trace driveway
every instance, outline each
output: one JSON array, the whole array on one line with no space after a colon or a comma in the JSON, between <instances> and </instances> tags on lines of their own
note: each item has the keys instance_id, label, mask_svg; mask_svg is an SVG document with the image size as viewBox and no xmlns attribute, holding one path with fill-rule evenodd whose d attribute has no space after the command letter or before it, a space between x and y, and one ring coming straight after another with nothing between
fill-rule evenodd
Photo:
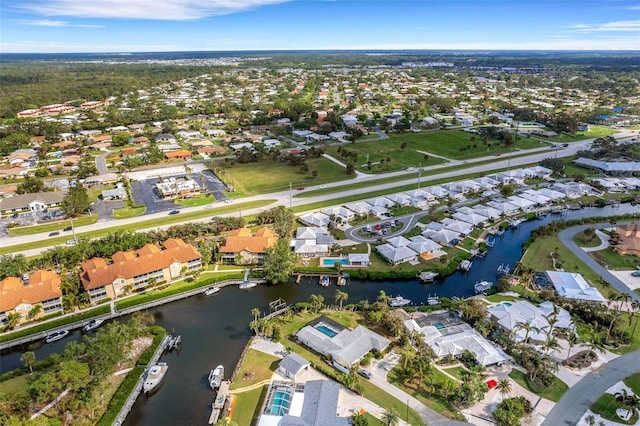
<instances>
[{"instance_id":1,"label":"driveway","mask_svg":"<svg viewBox=\"0 0 640 426\"><path fill-rule=\"evenodd\" d=\"M547 416L542 425L546 426L577 425L580 419L593 402L597 400L607 389L628 376L638 371L640 356L640 350L635 351L610 361L598 370L582 379L566 392L561 399L553 408Z\"/></svg>"},{"instance_id":2,"label":"driveway","mask_svg":"<svg viewBox=\"0 0 640 426\"><path fill-rule=\"evenodd\" d=\"M93 203L92 207L93 211L99 215L99 221L113 220L113 209L120 209L124 207L124 201L106 201L98 199Z\"/></svg>"},{"instance_id":3,"label":"driveway","mask_svg":"<svg viewBox=\"0 0 640 426\"><path fill-rule=\"evenodd\" d=\"M145 215L147 215L159 212L180 208L182 206L178 206L172 202L163 200L158 193L155 186L158 180L157 178L148 179L131 182L132 195L136 204L140 205L144 204L146 207Z\"/></svg>"}]
</instances>

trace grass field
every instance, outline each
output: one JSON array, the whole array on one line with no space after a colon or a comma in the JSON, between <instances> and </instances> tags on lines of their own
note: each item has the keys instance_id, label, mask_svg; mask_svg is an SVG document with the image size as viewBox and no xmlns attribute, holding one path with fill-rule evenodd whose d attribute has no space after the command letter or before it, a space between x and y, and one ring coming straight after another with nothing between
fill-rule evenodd
<instances>
[{"instance_id":1,"label":"grass field","mask_svg":"<svg viewBox=\"0 0 640 426\"><path fill-rule=\"evenodd\" d=\"M257 163L236 164L232 167L221 163L216 164L216 171L226 183L233 186L236 193L246 196L279 191L288 190L290 182L294 189L308 185L314 185L350 179L354 176L347 175L345 168L325 158L307 160L309 173L304 174L300 172L300 168L278 161L264 161ZM312 170L317 170L318 174L315 179L312 175Z\"/></svg>"},{"instance_id":2,"label":"grass field","mask_svg":"<svg viewBox=\"0 0 640 426\"><path fill-rule=\"evenodd\" d=\"M558 402L564 393L568 390L568 386L563 382L557 378L554 378L554 383L546 389L539 393L534 391L529 385L529 382L526 374L518 370L513 369L508 375L520 385L531 392L551 401Z\"/></svg>"},{"instance_id":3,"label":"grass field","mask_svg":"<svg viewBox=\"0 0 640 426\"><path fill-rule=\"evenodd\" d=\"M637 257L625 255L621 255L609 248L607 249L589 253L595 259L607 264L607 269L616 270L635 270L637 265L640 263Z\"/></svg>"},{"instance_id":4,"label":"grass field","mask_svg":"<svg viewBox=\"0 0 640 426\"><path fill-rule=\"evenodd\" d=\"M460 379L469 371L465 369L465 368L461 366L456 367L444 369L444 371L453 376L459 379Z\"/></svg>"},{"instance_id":5,"label":"grass field","mask_svg":"<svg viewBox=\"0 0 640 426\"><path fill-rule=\"evenodd\" d=\"M22 227L9 228L8 233L14 236L29 235L44 232L62 231L65 228L71 226L71 220L65 220L52 223L48 223ZM98 215L94 214L90 216L83 216L73 220L74 229L81 226L90 225L96 223L99 219Z\"/></svg>"},{"instance_id":6,"label":"grass field","mask_svg":"<svg viewBox=\"0 0 640 426\"><path fill-rule=\"evenodd\" d=\"M117 224L112 227L102 229L88 232L82 232L81 229L76 229L76 237L97 238L105 236L117 230L128 231L136 231L174 223L179 223L191 220L200 219L219 214L229 213L256 208L271 204L276 200L270 199L243 203L226 204L223 206L212 209L183 213L179 215L169 216L127 224ZM66 236L56 237L28 243L11 246L4 246L0 247L0 255L54 245L63 244L70 238L67 234ZM37 232L47 232L41 230Z\"/></svg>"},{"instance_id":7,"label":"grass field","mask_svg":"<svg viewBox=\"0 0 640 426\"><path fill-rule=\"evenodd\" d=\"M197 196L193 198L188 199L184 199L175 200L174 203L185 207L189 207L200 206L204 205L209 204L215 201L214 197L211 195L207 195L205 196Z\"/></svg>"},{"instance_id":8,"label":"grass field","mask_svg":"<svg viewBox=\"0 0 640 426\"><path fill-rule=\"evenodd\" d=\"M562 133L555 137L549 139L549 141L564 143L578 141L586 139L594 138L611 135L612 131L609 127L596 126L592 126L589 131L578 132L570 133Z\"/></svg>"},{"instance_id":9,"label":"grass field","mask_svg":"<svg viewBox=\"0 0 640 426\"><path fill-rule=\"evenodd\" d=\"M635 425L639 419L637 410L627 422L617 416L616 411L620 406L616 400L614 395L605 393L591 405L590 409L593 413L598 414L604 418L619 424Z\"/></svg>"},{"instance_id":10,"label":"grass field","mask_svg":"<svg viewBox=\"0 0 640 426\"><path fill-rule=\"evenodd\" d=\"M262 386L262 387L249 391L241 393L236 396L237 400L231 421L238 425L252 425L260 416L259 410L262 405L263 400L266 398L267 390L267 386Z\"/></svg>"},{"instance_id":11,"label":"grass field","mask_svg":"<svg viewBox=\"0 0 640 426\"><path fill-rule=\"evenodd\" d=\"M132 207L126 206L120 209L113 210L113 217L116 219L125 219L139 216L145 213L146 210L146 206L138 206Z\"/></svg>"},{"instance_id":12,"label":"grass field","mask_svg":"<svg viewBox=\"0 0 640 426\"><path fill-rule=\"evenodd\" d=\"M574 236L574 242L580 247L594 247L598 246L601 242L601 240L596 236L591 239L591 241L588 241L588 239L585 235L584 231L581 231Z\"/></svg>"},{"instance_id":13,"label":"grass field","mask_svg":"<svg viewBox=\"0 0 640 426\"><path fill-rule=\"evenodd\" d=\"M249 349L246 354L238 373L236 381L231 385L230 389L240 389L260 382L271 378L273 373L277 369L280 358L274 356L254 349Z\"/></svg>"}]
</instances>

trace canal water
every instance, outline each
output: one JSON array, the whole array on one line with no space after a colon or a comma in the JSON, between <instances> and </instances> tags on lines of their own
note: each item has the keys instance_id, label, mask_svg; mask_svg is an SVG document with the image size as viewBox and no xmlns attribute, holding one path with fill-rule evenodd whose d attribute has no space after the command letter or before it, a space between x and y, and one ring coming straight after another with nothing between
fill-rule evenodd
<instances>
[{"instance_id":1,"label":"canal water","mask_svg":"<svg viewBox=\"0 0 640 426\"><path fill-rule=\"evenodd\" d=\"M126 421L126 425L186 425L207 423L214 394L208 388L206 379L209 371L219 364L223 364L229 376L251 334L248 325L252 319L251 308L259 308L266 313L270 301L281 298L291 303L308 299L311 294L323 294L326 303L333 303L334 285L326 288L319 285L316 279L276 286L260 286L247 290L228 287L213 296L200 295L155 308L151 311L158 325L182 336L182 350L163 355L162 360L168 363L169 369L164 382L157 392L148 398L140 396ZM430 284L420 284L417 280L395 281L368 281L354 280L340 289L348 293L348 304L365 300L374 301L381 289L391 296L401 295L417 304L424 303L429 295L466 297L472 295L474 283L479 280L496 281L496 268L503 263L513 267L522 255L521 247L535 227L554 221L593 216L610 216L628 213L640 213L640 208L626 204L619 207L589 208L567 212L563 215L548 215L542 219L525 222L497 237L486 258L474 259L472 269L466 273L459 272ZM65 344L73 339L81 340L82 334L77 330L72 336L61 341L34 349L37 359L42 359L52 353L61 352ZM0 373L22 366L19 350L2 355L0 359Z\"/></svg>"}]
</instances>

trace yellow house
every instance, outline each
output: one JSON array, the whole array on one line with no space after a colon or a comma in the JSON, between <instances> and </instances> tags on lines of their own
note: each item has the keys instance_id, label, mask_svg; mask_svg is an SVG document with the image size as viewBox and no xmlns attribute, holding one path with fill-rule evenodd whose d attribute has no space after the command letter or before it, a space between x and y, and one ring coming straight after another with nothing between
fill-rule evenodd
<instances>
[{"instance_id":1,"label":"yellow house","mask_svg":"<svg viewBox=\"0 0 640 426\"><path fill-rule=\"evenodd\" d=\"M242 228L234 230L226 239L225 243L219 250L223 262L245 265L254 264L261 264L264 258L266 249L274 246L278 239L277 233L271 229L267 228L261 228L254 235L249 228Z\"/></svg>"}]
</instances>

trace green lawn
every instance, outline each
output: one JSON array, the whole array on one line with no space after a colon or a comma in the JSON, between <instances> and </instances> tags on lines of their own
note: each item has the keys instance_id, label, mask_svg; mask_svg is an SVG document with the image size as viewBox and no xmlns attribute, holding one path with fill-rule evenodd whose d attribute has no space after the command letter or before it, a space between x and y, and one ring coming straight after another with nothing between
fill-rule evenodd
<instances>
[{"instance_id":1,"label":"green lawn","mask_svg":"<svg viewBox=\"0 0 640 426\"><path fill-rule=\"evenodd\" d=\"M65 228L71 226L71 220L65 220L52 223L47 223L22 227L9 228L8 233L13 236L29 235L44 232L62 231ZM95 224L99 218L97 214L94 214L89 216L82 216L73 220L73 225L76 229L81 226ZM64 238L65 242L68 238Z\"/></svg>"},{"instance_id":2,"label":"green lawn","mask_svg":"<svg viewBox=\"0 0 640 426\"><path fill-rule=\"evenodd\" d=\"M420 163L424 167L437 164L443 164L445 160L432 156L424 158L425 154L421 153L414 149L408 148L402 149L401 144L395 138L341 146L340 149L350 152L356 152L358 156L355 166L359 170L366 173L381 173L404 170L410 167L417 167ZM342 159L339 151L339 147L332 146L327 149L328 154L338 159ZM371 168L368 167L367 158L371 163ZM388 159L392 160L390 162L386 161Z\"/></svg>"},{"instance_id":3,"label":"green lawn","mask_svg":"<svg viewBox=\"0 0 640 426\"><path fill-rule=\"evenodd\" d=\"M588 267L563 245L557 237L553 236L545 236L543 237L538 237L532 245L527 250L523 258L523 263L531 266L537 271L553 270L553 266L550 254L557 248L561 259L563 260L563 267L566 272L578 272L595 287L602 293L605 298L610 298L619 292L610 286L605 287L600 284L600 278L592 269Z\"/></svg>"},{"instance_id":4,"label":"green lawn","mask_svg":"<svg viewBox=\"0 0 640 426\"><path fill-rule=\"evenodd\" d=\"M444 369L444 371L453 376L459 379L460 379L469 371L462 366L458 366L456 367Z\"/></svg>"},{"instance_id":5,"label":"green lawn","mask_svg":"<svg viewBox=\"0 0 640 426\"><path fill-rule=\"evenodd\" d=\"M238 373L236 380L231 386L231 389L240 389L271 378L273 373L277 370L278 364L281 359L272 355L253 349L249 349L246 354Z\"/></svg>"},{"instance_id":6,"label":"green lawn","mask_svg":"<svg viewBox=\"0 0 640 426\"><path fill-rule=\"evenodd\" d=\"M34 372L34 375L26 374L10 379L2 382L0 386L2 393L7 395L12 399L18 399L21 397L28 396L28 389L29 383L32 378L37 378L39 374L42 374L42 372Z\"/></svg>"},{"instance_id":7,"label":"green lawn","mask_svg":"<svg viewBox=\"0 0 640 426\"><path fill-rule=\"evenodd\" d=\"M367 422L368 426L385 426L385 424L380 420L369 413L365 411L364 415L367 420Z\"/></svg>"},{"instance_id":8,"label":"green lawn","mask_svg":"<svg viewBox=\"0 0 640 426\"><path fill-rule=\"evenodd\" d=\"M636 373L624 379L624 383L633 390L633 391L636 395L640 395L640 373Z\"/></svg>"},{"instance_id":9,"label":"green lawn","mask_svg":"<svg viewBox=\"0 0 640 426\"><path fill-rule=\"evenodd\" d=\"M146 212L146 206L138 206L132 207L126 206L120 209L113 210L113 217L116 219L125 219L142 215Z\"/></svg>"},{"instance_id":10,"label":"green lawn","mask_svg":"<svg viewBox=\"0 0 640 426\"><path fill-rule=\"evenodd\" d=\"M232 417L232 421L239 425L252 425L260 417L260 409L267 394L268 386L263 386L256 389L238 394L236 396L236 402Z\"/></svg>"},{"instance_id":11,"label":"green lawn","mask_svg":"<svg viewBox=\"0 0 640 426\"><path fill-rule=\"evenodd\" d=\"M620 406L616 400L614 395L605 393L591 405L590 410L596 414L600 414L603 418L622 424L635 425L639 419L637 410L634 414L627 422L617 416L616 411Z\"/></svg>"},{"instance_id":12,"label":"green lawn","mask_svg":"<svg viewBox=\"0 0 640 426\"><path fill-rule=\"evenodd\" d=\"M195 198L175 200L174 203L185 207L189 207L200 206L212 203L215 201L213 195L208 195L204 196L196 196Z\"/></svg>"},{"instance_id":13,"label":"green lawn","mask_svg":"<svg viewBox=\"0 0 640 426\"><path fill-rule=\"evenodd\" d=\"M491 295L486 297L487 300L494 303L505 302L512 302L521 299L513 296L502 295L494 294L496 295Z\"/></svg>"},{"instance_id":14,"label":"green lawn","mask_svg":"<svg viewBox=\"0 0 640 426\"><path fill-rule=\"evenodd\" d=\"M533 393L551 401L558 402L564 393L568 390L568 386L558 378L554 378L554 383L550 386L541 392L534 391L529 384L526 374L518 370L514 369L509 374L510 377L523 387Z\"/></svg>"},{"instance_id":15,"label":"green lawn","mask_svg":"<svg viewBox=\"0 0 640 426\"><path fill-rule=\"evenodd\" d=\"M278 161L264 161L257 163L236 164L232 166L222 163L216 163L216 173L226 183L233 186L236 192L246 196L279 191L288 190L290 182L294 192L297 188L309 185L314 185L350 179L354 177L346 174L345 168L325 158L307 160L309 173L304 174L300 172L300 168ZM312 170L318 170L318 175L315 179L312 175Z\"/></svg>"},{"instance_id":16,"label":"green lawn","mask_svg":"<svg viewBox=\"0 0 640 426\"><path fill-rule=\"evenodd\" d=\"M574 236L574 242L580 247L594 247L598 246L601 242L601 240L596 236L594 236L589 242L589 240L585 235L584 231L581 231Z\"/></svg>"},{"instance_id":17,"label":"green lawn","mask_svg":"<svg viewBox=\"0 0 640 426\"><path fill-rule=\"evenodd\" d=\"M635 270L637 266L640 262L637 257L625 255L621 255L617 253L610 248L595 252L590 252L590 255L599 261L606 263L608 269L617 270Z\"/></svg>"},{"instance_id":18,"label":"green lawn","mask_svg":"<svg viewBox=\"0 0 640 426\"><path fill-rule=\"evenodd\" d=\"M89 232L82 232L81 229L76 229L76 237L97 238L105 236L113 232L117 229L122 230L138 231L142 229L153 228L161 225L165 225L213 216L220 214L236 212L264 206L271 204L276 200L270 199L242 203L226 204L223 206L212 209L189 212L178 215L169 216L137 222L129 224L122 224L107 228ZM69 236L61 236L23 244L11 246L4 246L0 247L0 255L22 251L42 247L46 247L59 244L64 244L69 238Z\"/></svg>"},{"instance_id":19,"label":"green lawn","mask_svg":"<svg viewBox=\"0 0 640 426\"><path fill-rule=\"evenodd\" d=\"M592 126L589 131L578 132L570 133L562 133L555 137L549 139L549 141L562 143L573 142L587 139L600 137L605 136L609 136L613 131L610 127L596 126Z\"/></svg>"}]
</instances>

